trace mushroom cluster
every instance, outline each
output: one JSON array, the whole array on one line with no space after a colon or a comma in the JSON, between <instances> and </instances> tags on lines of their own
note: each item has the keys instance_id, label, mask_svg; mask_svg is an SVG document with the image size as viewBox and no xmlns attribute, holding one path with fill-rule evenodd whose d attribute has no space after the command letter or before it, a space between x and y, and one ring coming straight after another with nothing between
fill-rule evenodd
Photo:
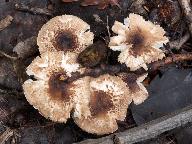
<instances>
[{"instance_id":1,"label":"mushroom cluster","mask_svg":"<svg viewBox=\"0 0 192 144\"><path fill-rule=\"evenodd\" d=\"M68 79L77 73L82 75L85 73L86 67L78 63L78 55L93 43L94 34L90 30L90 26L78 17L70 15L62 15L54 18L47 22L41 29L38 35L37 42L41 56L34 59L32 63L28 66L26 71L29 76L33 76L33 79L29 79L23 83L23 87L25 96L29 103L41 113L45 117L56 122L66 122L71 116L78 126L87 132L99 135L112 133L118 129L117 120L125 120L128 106L132 101L136 104L141 104L148 96L148 92L141 82L146 78L147 74L138 77L136 74L120 73L116 75L103 74L97 77L84 76L69 82ZM151 22L146 29L141 28L141 24L132 23L137 17L141 20L144 20L139 16L132 14L129 19L126 19L125 26L117 21L113 27L113 31L119 34L119 36L112 37L110 43L110 48L114 50L121 50L122 52L119 57L119 61L124 63L133 70L137 69L140 64L144 67L146 66L140 61L148 63L163 57L165 55L157 48L167 40L167 37L163 37L164 31L158 26L154 26ZM157 36L155 35L149 37L149 34L159 32ZM149 26L151 32L147 32ZM130 60L133 56L134 58Z\"/></svg>"}]
</instances>

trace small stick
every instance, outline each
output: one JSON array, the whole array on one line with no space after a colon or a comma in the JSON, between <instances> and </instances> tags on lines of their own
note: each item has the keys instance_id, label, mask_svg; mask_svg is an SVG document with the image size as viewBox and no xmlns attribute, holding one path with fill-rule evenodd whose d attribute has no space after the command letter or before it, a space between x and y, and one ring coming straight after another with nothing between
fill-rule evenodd
<instances>
[{"instance_id":1,"label":"small stick","mask_svg":"<svg viewBox=\"0 0 192 144\"><path fill-rule=\"evenodd\" d=\"M192 36L192 10L191 1L189 0L178 0L180 4L181 8L182 8L185 15L185 17L188 22L189 26L188 25L189 29L189 30Z\"/></svg>"},{"instance_id":2,"label":"small stick","mask_svg":"<svg viewBox=\"0 0 192 144\"><path fill-rule=\"evenodd\" d=\"M107 14L107 28L109 39L111 35L109 28L110 30L109 25L109 19Z\"/></svg>"},{"instance_id":3,"label":"small stick","mask_svg":"<svg viewBox=\"0 0 192 144\"><path fill-rule=\"evenodd\" d=\"M32 13L32 14L37 15L38 14L39 15L43 15L52 16L52 13L47 9L38 8L34 7L30 7L22 4L16 4L15 7L16 10L21 11Z\"/></svg>"},{"instance_id":4,"label":"small stick","mask_svg":"<svg viewBox=\"0 0 192 144\"><path fill-rule=\"evenodd\" d=\"M186 41L187 43L187 41L190 37L190 34L187 32L184 36L177 40L169 42L169 45L171 49L176 48L176 49L180 49L183 45Z\"/></svg>"},{"instance_id":5,"label":"small stick","mask_svg":"<svg viewBox=\"0 0 192 144\"><path fill-rule=\"evenodd\" d=\"M9 55L2 51L0 51L0 55L2 55L7 58L9 59L16 60L19 58L15 57Z\"/></svg>"},{"instance_id":6,"label":"small stick","mask_svg":"<svg viewBox=\"0 0 192 144\"><path fill-rule=\"evenodd\" d=\"M108 73L113 75L116 74L121 73L119 72L134 73L138 75L138 76L143 74L147 72L142 68L139 69L135 71L134 72L129 70L124 64L122 65L118 64L120 65L102 65L99 67L91 69L92 68L86 69L86 70L83 74L75 73L73 73L71 77L66 80L66 82L71 82L78 79L86 76L97 77L103 74L104 74ZM185 54L175 54L162 60L158 61L155 62L148 65L148 72L151 72L157 70L161 67L168 65L175 62L188 60L192 60L192 53L187 53Z\"/></svg>"},{"instance_id":7,"label":"small stick","mask_svg":"<svg viewBox=\"0 0 192 144\"><path fill-rule=\"evenodd\" d=\"M13 19L13 17L9 15L4 18L5 19L0 20L0 31L1 31L10 25Z\"/></svg>"},{"instance_id":8,"label":"small stick","mask_svg":"<svg viewBox=\"0 0 192 144\"><path fill-rule=\"evenodd\" d=\"M96 139L91 139L83 141L77 144L113 144L115 143L120 144L124 144L126 143L131 144L143 141L149 139L154 138L159 135L165 132L181 126L187 125L187 124L192 122L192 105L189 106L182 109L160 118L154 120L150 122L144 124L140 126L130 129L127 130L123 132L113 134L102 138Z\"/></svg>"},{"instance_id":9,"label":"small stick","mask_svg":"<svg viewBox=\"0 0 192 144\"><path fill-rule=\"evenodd\" d=\"M3 133L0 137L0 144L5 144L8 139L14 135L14 131L9 128L8 127L4 133L3 131Z\"/></svg>"},{"instance_id":10,"label":"small stick","mask_svg":"<svg viewBox=\"0 0 192 144\"><path fill-rule=\"evenodd\" d=\"M151 64L150 63L149 70L150 71L154 71L158 69L159 69L159 68L172 63L182 61L188 60L192 60L192 53L187 53L185 54L175 54L162 60L155 62Z\"/></svg>"}]
</instances>

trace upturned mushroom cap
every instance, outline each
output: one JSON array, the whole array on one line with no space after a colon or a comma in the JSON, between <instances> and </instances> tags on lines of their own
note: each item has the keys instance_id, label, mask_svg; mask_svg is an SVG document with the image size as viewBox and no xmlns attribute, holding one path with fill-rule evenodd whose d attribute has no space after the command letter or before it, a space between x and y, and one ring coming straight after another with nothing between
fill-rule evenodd
<instances>
[{"instance_id":1,"label":"upturned mushroom cap","mask_svg":"<svg viewBox=\"0 0 192 144\"><path fill-rule=\"evenodd\" d=\"M78 53L82 51L88 46L93 43L94 34L90 31L90 25L89 25L81 19L75 16L71 15L63 15L61 16L57 16L53 18L44 25L43 26L39 32L37 39L37 45L39 46L39 50L41 54L47 51L71 51L76 52Z\"/></svg>"},{"instance_id":2,"label":"upturned mushroom cap","mask_svg":"<svg viewBox=\"0 0 192 144\"><path fill-rule=\"evenodd\" d=\"M118 61L121 63L125 63L130 69L130 70L134 71L142 67L146 69L147 69L147 64L162 58L165 56L163 52L160 48L161 47L168 42L168 37L164 36L165 32L163 28L158 25L156 25L149 21L145 21L142 16L135 14L129 14L128 18L124 19L124 24L117 21L115 23L112 28L113 32L119 35L117 36L111 37L110 40L109 46L112 50L117 51L121 51L120 56L119 54Z\"/></svg>"},{"instance_id":3,"label":"upturned mushroom cap","mask_svg":"<svg viewBox=\"0 0 192 144\"><path fill-rule=\"evenodd\" d=\"M147 74L144 74L138 77L136 74L134 74L121 73L117 75L120 77L121 77L122 80L127 83L127 87L129 87L130 94L132 97L134 104L138 105L139 104L140 104L145 101L148 97L148 92L147 90L142 83L143 81L147 76Z\"/></svg>"},{"instance_id":4,"label":"upturned mushroom cap","mask_svg":"<svg viewBox=\"0 0 192 144\"><path fill-rule=\"evenodd\" d=\"M79 88L79 86L74 83L66 83L66 79L71 76L71 73L79 71L79 64L75 63L77 54L69 52L66 53L62 52L46 52L41 55L41 57L37 57L31 64L27 69L27 74L32 76L33 75L37 80L28 79L23 85L24 93L27 100L34 107L39 110L40 113L47 118L59 122L65 122L70 117L70 113L73 108L75 104L75 96L76 90L75 92L76 87ZM83 87L83 83L80 85Z\"/></svg>"},{"instance_id":5,"label":"upturned mushroom cap","mask_svg":"<svg viewBox=\"0 0 192 144\"><path fill-rule=\"evenodd\" d=\"M91 78L90 83L90 90L89 94L87 98L89 101L88 105L83 105L87 111L88 114L85 116L83 115L82 114L80 118L79 116L75 114L74 116L74 120L78 126L87 132L92 133L99 135L111 133L117 130L118 129L117 120L122 120L126 117L127 109L128 105L131 103L132 99L130 95L129 90L126 86L126 83L122 81L119 77L115 76L111 76L107 74L106 74L96 78Z\"/></svg>"}]
</instances>

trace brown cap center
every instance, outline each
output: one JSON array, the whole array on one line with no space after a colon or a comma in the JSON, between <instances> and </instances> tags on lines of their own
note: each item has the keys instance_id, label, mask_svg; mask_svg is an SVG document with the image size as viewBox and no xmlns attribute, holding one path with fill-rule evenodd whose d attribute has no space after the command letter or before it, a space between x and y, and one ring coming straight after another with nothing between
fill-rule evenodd
<instances>
[{"instance_id":1,"label":"brown cap center","mask_svg":"<svg viewBox=\"0 0 192 144\"><path fill-rule=\"evenodd\" d=\"M138 28L139 29L132 32L133 33L128 34L127 39L128 41L127 42L128 44L132 44L131 54L135 56L140 55L141 55L145 52L149 50L148 49L146 45L146 37L144 31L142 31Z\"/></svg>"},{"instance_id":2,"label":"brown cap center","mask_svg":"<svg viewBox=\"0 0 192 144\"><path fill-rule=\"evenodd\" d=\"M131 45L132 43L134 47L141 46L144 42L144 38L141 34L137 33L134 33L131 38Z\"/></svg>"},{"instance_id":3,"label":"brown cap center","mask_svg":"<svg viewBox=\"0 0 192 144\"><path fill-rule=\"evenodd\" d=\"M67 77L64 72L60 72L56 73L52 74L52 75L49 80L48 85L49 83L49 89L48 93L49 92L52 99L57 100L61 100L65 102L69 102L70 100L71 91L69 89L71 86L71 84L69 84L65 81Z\"/></svg>"},{"instance_id":4,"label":"brown cap center","mask_svg":"<svg viewBox=\"0 0 192 144\"><path fill-rule=\"evenodd\" d=\"M56 35L55 40L53 42L54 47L59 51L72 51L77 48L77 39L76 35L74 35L71 31L67 30L69 31L64 31L60 32Z\"/></svg>"},{"instance_id":5,"label":"brown cap center","mask_svg":"<svg viewBox=\"0 0 192 144\"><path fill-rule=\"evenodd\" d=\"M102 91L94 91L94 93L92 93L90 103L90 109L92 116L99 116L103 114L105 114L114 107L113 103L111 99L110 95L109 95L106 93Z\"/></svg>"}]
</instances>

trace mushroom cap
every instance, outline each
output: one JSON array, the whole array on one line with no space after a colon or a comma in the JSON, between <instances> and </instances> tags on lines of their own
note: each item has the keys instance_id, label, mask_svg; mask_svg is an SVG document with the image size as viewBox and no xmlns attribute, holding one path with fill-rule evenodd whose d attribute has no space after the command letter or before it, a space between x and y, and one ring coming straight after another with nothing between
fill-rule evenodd
<instances>
[{"instance_id":1,"label":"mushroom cap","mask_svg":"<svg viewBox=\"0 0 192 144\"><path fill-rule=\"evenodd\" d=\"M120 76L122 80L127 83L127 85L129 88L130 93L132 97L134 104L138 105L139 104L140 104L145 101L148 97L148 92L147 90L142 83L143 81L147 76L147 74L144 74L138 77L136 74L133 74L129 73L130 74L125 73L122 73L118 74L119 78Z\"/></svg>"},{"instance_id":2,"label":"mushroom cap","mask_svg":"<svg viewBox=\"0 0 192 144\"><path fill-rule=\"evenodd\" d=\"M77 72L79 69L79 65L75 62L77 54L69 52L66 53L62 52L46 52L41 55L41 57L37 57L31 64L27 69L27 74L32 76L33 74L36 80L30 79L24 82L23 87L25 96L27 100L34 108L38 109L41 114L45 117L54 121L61 122L66 122L69 117L70 117L70 113L73 108L75 104L75 89L80 86L72 83L66 83L64 80L70 77L72 72ZM84 86L83 83L81 86Z\"/></svg>"},{"instance_id":3,"label":"mushroom cap","mask_svg":"<svg viewBox=\"0 0 192 144\"><path fill-rule=\"evenodd\" d=\"M64 15L60 16L57 16L48 21L41 29L39 32L37 39L37 45L39 46L39 50L41 54L47 51L70 51L77 52L77 53L81 52L88 46L93 43L94 34L90 31L90 25L89 25L81 19L75 16L71 15Z\"/></svg>"},{"instance_id":4,"label":"mushroom cap","mask_svg":"<svg viewBox=\"0 0 192 144\"><path fill-rule=\"evenodd\" d=\"M78 54L71 52L66 52L59 51L61 52L47 52L42 54L40 58L40 56L35 58L32 63L28 66L26 71L28 75L32 75L37 79L39 79L48 80L52 74L53 71L58 71L63 70L66 72L67 76L71 76L71 73L74 72L82 72L83 68L79 68L82 67L76 62Z\"/></svg>"},{"instance_id":5,"label":"mushroom cap","mask_svg":"<svg viewBox=\"0 0 192 144\"><path fill-rule=\"evenodd\" d=\"M96 78L91 78L90 83L90 88L89 101L88 105L84 105L85 108L86 106L89 111L89 115L79 117L76 115L74 115L74 120L77 125L81 128L87 132L99 135L111 133L117 130L118 126L116 120L122 120L126 117L127 109L128 105L131 103L132 99L130 95L129 90L126 86L126 83L122 81L119 77L115 76L111 76L107 74L106 74Z\"/></svg>"},{"instance_id":6,"label":"mushroom cap","mask_svg":"<svg viewBox=\"0 0 192 144\"><path fill-rule=\"evenodd\" d=\"M165 32L163 28L158 25L156 25L149 21L145 21L142 16L135 14L130 13L128 18L124 18L124 24L117 21L113 24L112 31L119 35L110 38L110 41L109 46L112 50L117 51L121 51L120 56L119 54L118 61L121 63L125 63L130 69L130 70L134 71L142 67L147 70L147 66L146 64L156 61L159 59L161 59L165 56L163 52L160 48L161 47L168 42L168 38L165 36Z\"/></svg>"}]
</instances>

